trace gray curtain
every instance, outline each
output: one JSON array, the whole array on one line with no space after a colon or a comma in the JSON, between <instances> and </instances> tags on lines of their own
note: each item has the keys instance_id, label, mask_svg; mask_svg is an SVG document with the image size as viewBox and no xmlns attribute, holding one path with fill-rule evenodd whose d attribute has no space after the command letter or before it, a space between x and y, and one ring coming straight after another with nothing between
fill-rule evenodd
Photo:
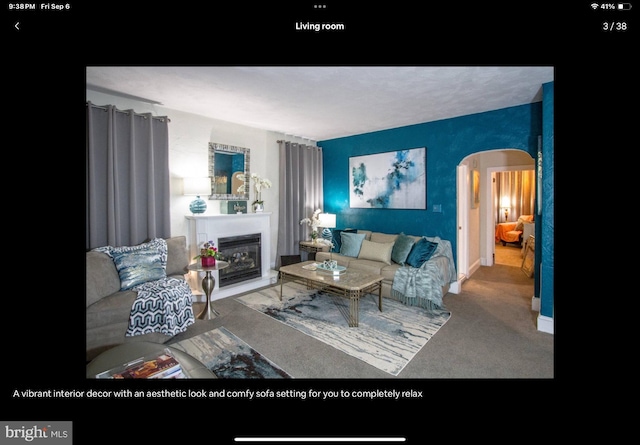
<instances>
[{"instance_id":1,"label":"gray curtain","mask_svg":"<svg viewBox=\"0 0 640 445\"><path fill-rule=\"evenodd\" d=\"M280 267L280 259L282 255L295 255L300 254L299 241L310 239L310 228L306 225L300 225L300 220L306 217L311 217L316 208L323 209L323 176L322 149L318 147L278 140L280 153L279 178L279 215L278 238L276 254L276 267Z\"/></svg>"},{"instance_id":2,"label":"gray curtain","mask_svg":"<svg viewBox=\"0 0 640 445\"><path fill-rule=\"evenodd\" d=\"M154 117L150 113L138 114L131 110L122 111L111 105L97 106L87 101L86 131L86 250L107 245L116 246L135 245L155 237L165 238L170 236L170 199L168 153L168 117Z\"/></svg>"}]
</instances>

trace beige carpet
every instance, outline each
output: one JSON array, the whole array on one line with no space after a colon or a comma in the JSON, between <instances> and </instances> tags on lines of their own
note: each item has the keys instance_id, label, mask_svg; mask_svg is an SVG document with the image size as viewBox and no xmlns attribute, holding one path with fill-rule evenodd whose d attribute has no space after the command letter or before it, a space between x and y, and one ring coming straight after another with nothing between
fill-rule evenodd
<instances>
[{"instance_id":1,"label":"beige carpet","mask_svg":"<svg viewBox=\"0 0 640 445\"><path fill-rule=\"evenodd\" d=\"M521 247L516 247L518 246L508 244L504 246L500 243L495 243L495 264L518 267L521 267L522 262L521 251Z\"/></svg>"}]
</instances>

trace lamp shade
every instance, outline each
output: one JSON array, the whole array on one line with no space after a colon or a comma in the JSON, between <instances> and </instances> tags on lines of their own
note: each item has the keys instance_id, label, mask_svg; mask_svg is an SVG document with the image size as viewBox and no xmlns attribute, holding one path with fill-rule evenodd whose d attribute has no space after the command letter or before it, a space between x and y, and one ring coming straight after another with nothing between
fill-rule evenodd
<instances>
[{"instance_id":1,"label":"lamp shade","mask_svg":"<svg viewBox=\"0 0 640 445\"><path fill-rule=\"evenodd\" d=\"M335 228L336 226L336 215L334 214L324 213L320 213L318 217L319 221L319 227L328 228Z\"/></svg>"},{"instance_id":2,"label":"lamp shade","mask_svg":"<svg viewBox=\"0 0 640 445\"><path fill-rule=\"evenodd\" d=\"M211 181L209 177L187 177L183 179L183 195L209 195L211 192Z\"/></svg>"}]
</instances>

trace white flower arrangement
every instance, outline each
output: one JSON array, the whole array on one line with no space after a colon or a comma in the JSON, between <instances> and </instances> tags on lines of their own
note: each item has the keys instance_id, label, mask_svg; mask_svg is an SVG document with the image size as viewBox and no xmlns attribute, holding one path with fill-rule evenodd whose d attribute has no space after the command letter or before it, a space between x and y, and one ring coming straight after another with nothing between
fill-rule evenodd
<instances>
[{"instance_id":1,"label":"white flower arrangement","mask_svg":"<svg viewBox=\"0 0 640 445\"><path fill-rule=\"evenodd\" d=\"M311 218L304 218L300 220L300 225L307 224L312 230L311 237L314 241L318 236L318 232L317 230L319 226L320 222L319 215L322 211L321 209L316 209L313 214Z\"/></svg>"},{"instance_id":2,"label":"white flower arrangement","mask_svg":"<svg viewBox=\"0 0 640 445\"><path fill-rule=\"evenodd\" d=\"M248 181L253 180L254 183L255 197L253 204L263 204L263 200L261 198L261 190L269 188L273 185L270 180L265 178L261 178L258 174L252 173ZM245 185L243 184L237 189L237 193L245 193ZM248 180L245 174L241 174L237 176L240 180L244 181Z\"/></svg>"}]
</instances>

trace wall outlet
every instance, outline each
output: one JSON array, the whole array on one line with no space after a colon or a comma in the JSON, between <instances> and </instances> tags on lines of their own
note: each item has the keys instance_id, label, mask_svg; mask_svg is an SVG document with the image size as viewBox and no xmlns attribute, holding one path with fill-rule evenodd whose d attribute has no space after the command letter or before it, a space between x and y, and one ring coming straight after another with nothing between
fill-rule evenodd
<instances>
[{"instance_id":1,"label":"wall outlet","mask_svg":"<svg viewBox=\"0 0 640 445\"><path fill-rule=\"evenodd\" d=\"M440 204L436 204L434 205L433 206L433 212L442 212L441 207L441 205Z\"/></svg>"}]
</instances>

